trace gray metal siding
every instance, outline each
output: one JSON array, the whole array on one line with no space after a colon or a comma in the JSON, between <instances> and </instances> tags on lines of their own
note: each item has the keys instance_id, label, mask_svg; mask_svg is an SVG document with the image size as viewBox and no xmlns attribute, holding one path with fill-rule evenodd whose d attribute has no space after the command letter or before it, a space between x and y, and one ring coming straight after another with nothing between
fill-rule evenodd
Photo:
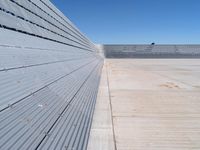
<instances>
[{"instance_id":1,"label":"gray metal siding","mask_svg":"<svg viewBox=\"0 0 200 150\"><path fill-rule=\"evenodd\" d=\"M106 57L109 58L200 58L200 45L103 45L104 52Z\"/></svg>"},{"instance_id":2,"label":"gray metal siding","mask_svg":"<svg viewBox=\"0 0 200 150\"><path fill-rule=\"evenodd\" d=\"M93 43L86 37L48 0L2 0L0 3L0 93L0 149L4 150L11 149L86 149L89 135L99 82L103 60L96 52L97 51Z\"/></svg>"}]
</instances>

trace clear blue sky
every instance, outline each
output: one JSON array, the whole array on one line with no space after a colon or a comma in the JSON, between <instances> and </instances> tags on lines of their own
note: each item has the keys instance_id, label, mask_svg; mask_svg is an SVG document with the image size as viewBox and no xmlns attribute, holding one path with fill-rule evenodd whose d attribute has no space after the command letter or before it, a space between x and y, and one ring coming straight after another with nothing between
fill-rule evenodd
<instances>
[{"instance_id":1,"label":"clear blue sky","mask_svg":"<svg viewBox=\"0 0 200 150\"><path fill-rule=\"evenodd\" d=\"M180 43L194 44L200 43L200 0L50 0L83 32L83 33L95 43L116 43L135 44L149 43L153 42L162 44L173 43L182 44Z\"/></svg>"}]
</instances>

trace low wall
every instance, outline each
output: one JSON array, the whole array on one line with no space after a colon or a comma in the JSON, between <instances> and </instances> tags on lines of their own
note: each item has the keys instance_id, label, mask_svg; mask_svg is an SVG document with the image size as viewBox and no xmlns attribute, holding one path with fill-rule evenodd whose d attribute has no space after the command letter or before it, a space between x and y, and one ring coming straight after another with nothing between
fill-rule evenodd
<instances>
[{"instance_id":1,"label":"low wall","mask_svg":"<svg viewBox=\"0 0 200 150\"><path fill-rule=\"evenodd\" d=\"M105 57L108 58L200 58L200 45L103 45L104 53Z\"/></svg>"}]
</instances>

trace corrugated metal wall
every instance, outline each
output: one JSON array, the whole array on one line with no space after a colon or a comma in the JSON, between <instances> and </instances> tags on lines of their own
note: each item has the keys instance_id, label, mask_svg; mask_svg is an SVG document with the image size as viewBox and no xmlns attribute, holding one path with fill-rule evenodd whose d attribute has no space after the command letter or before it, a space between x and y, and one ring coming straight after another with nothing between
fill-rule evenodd
<instances>
[{"instance_id":1,"label":"corrugated metal wall","mask_svg":"<svg viewBox=\"0 0 200 150\"><path fill-rule=\"evenodd\" d=\"M103 59L97 55L94 44L87 39L66 17L47 0L1 0L0 3L0 149L4 150L9 149L22 149L26 150L30 149L67 149L71 150L82 149L86 149L98 87Z\"/></svg>"},{"instance_id":2,"label":"corrugated metal wall","mask_svg":"<svg viewBox=\"0 0 200 150\"><path fill-rule=\"evenodd\" d=\"M200 58L200 45L105 45L101 46L103 47L105 55L108 58Z\"/></svg>"}]
</instances>

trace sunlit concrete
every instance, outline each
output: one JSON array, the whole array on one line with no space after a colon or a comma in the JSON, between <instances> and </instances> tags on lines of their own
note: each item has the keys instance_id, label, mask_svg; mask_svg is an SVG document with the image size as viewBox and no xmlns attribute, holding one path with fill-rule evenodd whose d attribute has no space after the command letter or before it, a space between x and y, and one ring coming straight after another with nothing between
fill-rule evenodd
<instances>
[{"instance_id":1,"label":"sunlit concrete","mask_svg":"<svg viewBox=\"0 0 200 150\"><path fill-rule=\"evenodd\" d=\"M200 150L200 60L196 59L107 59L104 67L107 67L110 96L113 123L114 139L116 139L116 144L117 150ZM94 126L105 127L101 121L105 122L106 116L102 116L101 112L95 110L94 122ZM99 133L92 132L92 137L102 137L97 139L95 145L99 145L99 150L104 148L101 147L102 141L105 143L106 138L105 132ZM101 108L99 104L106 103L103 98L97 100L96 109ZM100 95L105 95L108 91L100 89ZM111 128L106 135L112 135ZM108 123L111 124L111 119Z\"/></svg>"},{"instance_id":2,"label":"sunlit concrete","mask_svg":"<svg viewBox=\"0 0 200 150\"><path fill-rule=\"evenodd\" d=\"M97 101L94 114L91 131L90 132L90 137L88 146L88 150L113 150L115 149L114 142L113 128L112 121L111 109L110 102L110 97L109 93L107 77L107 72L105 64L102 70L102 73L99 90L97 98Z\"/></svg>"},{"instance_id":3,"label":"sunlit concrete","mask_svg":"<svg viewBox=\"0 0 200 150\"><path fill-rule=\"evenodd\" d=\"M200 149L200 60L168 59L156 59L152 60L148 59L116 60L107 60L107 65L110 88L111 99L113 111L114 128L116 139L117 149L122 150L183 150Z\"/></svg>"}]
</instances>

